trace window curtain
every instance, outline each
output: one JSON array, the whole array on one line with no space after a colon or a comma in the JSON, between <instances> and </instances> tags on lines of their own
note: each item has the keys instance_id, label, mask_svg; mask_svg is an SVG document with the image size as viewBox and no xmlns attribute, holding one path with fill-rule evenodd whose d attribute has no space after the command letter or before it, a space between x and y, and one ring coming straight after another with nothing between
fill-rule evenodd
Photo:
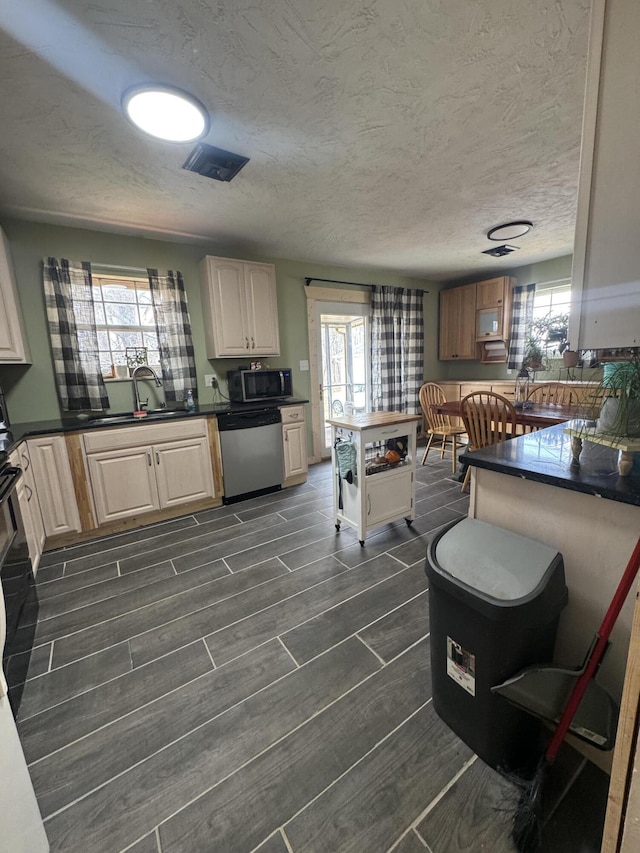
<instances>
[{"instance_id":1,"label":"window curtain","mask_svg":"<svg viewBox=\"0 0 640 853\"><path fill-rule=\"evenodd\" d=\"M170 270L162 273L156 269L147 269L148 274L160 351L160 360L166 401L185 401L187 389L191 389L197 399L197 383L193 343L185 289L181 272Z\"/></svg>"},{"instance_id":2,"label":"window curtain","mask_svg":"<svg viewBox=\"0 0 640 853\"><path fill-rule=\"evenodd\" d=\"M508 368L520 370L523 364L526 348L527 329L533 318L533 307L536 284L515 286L512 293L512 316L508 360Z\"/></svg>"},{"instance_id":3,"label":"window curtain","mask_svg":"<svg viewBox=\"0 0 640 853\"><path fill-rule=\"evenodd\" d=\"M110 407L99 361L90 263L86 261L78 262L49 257L44 260L43 278L47 313L56 381L63 411L102 410Z\"/></svg>"},{"instance_id":4,"label":"window curtain","mask_svg":"<svg viewBox=\"0 0 640 853\"><path fill-rule=\"evenodd\" d=\"M423 381L424 365L424 340L423 291L396 287L376 286L372 288L371 303L371 353L372 411L392 411L411 414L419 414L419 389Z\"/></svg>"}]
</instances>

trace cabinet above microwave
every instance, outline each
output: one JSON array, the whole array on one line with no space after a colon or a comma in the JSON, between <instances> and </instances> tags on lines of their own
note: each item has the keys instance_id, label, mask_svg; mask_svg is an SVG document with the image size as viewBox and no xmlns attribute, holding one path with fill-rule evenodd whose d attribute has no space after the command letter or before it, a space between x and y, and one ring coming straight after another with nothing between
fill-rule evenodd
<instances>
[{"instance_id":1,"label":"cabinet above microwave","mask_svg":"<svg viewBox=\"0 0 640 853\"><path fill-rule=\"evenodd\" d=\"M211 358L280 355L275 269L274 265L210 256L205 256L200 265L200 277L203 308L207 357Z\"/></svg>"}]
</instances>

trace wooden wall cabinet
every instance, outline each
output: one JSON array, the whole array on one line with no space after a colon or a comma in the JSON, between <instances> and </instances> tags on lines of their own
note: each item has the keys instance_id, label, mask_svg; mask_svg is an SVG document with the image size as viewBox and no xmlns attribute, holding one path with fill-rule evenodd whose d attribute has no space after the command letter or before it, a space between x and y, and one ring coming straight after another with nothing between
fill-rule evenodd
<instances>
[{"instance_id":1,"label":"wooden wall cabinet","mask_svg":"<svg viewBox=\"0 0 640 853\"><path fill-rule=\"evenodd\" d=\"M281 407L283 444L284 472L284 479L282 486L287 487L305 482L307 478L308 467L306 431L306 424L304 406L293 406Z\"/></svg>"},{"instance_id":2,"label":"wooden wall cabinet","mask_svg":"<svg viewBox=\"0 0 640 853\"><path fill-rule=\"evenodd\" d=\"M10 248L4 232L0 228L0 363L13 363L26 364L31 363L28 345L23 323L13 267L10 254Z\"/></svg>"},{"instance_id":3,"label":"wooden wall cabinet","mask_svg":"<svg viewBox=\"0 0 640 853\"><path fill-rule=\"evenodd\" d=\"M476 359L476 283L440 291L439 344L439 360L445 360Z\"/></svg>"},{"instance_id":4,"label":"wooden wall cabinet","mask_svg":"<svg viewBox=\"0 0 640 853\"><path fill-rule=\"evenodd\" d=\"M207 256L200 263L200 273L207 354L208 358L279 355L280 349L277 304L275 266L271 264L256 263L233 259Z\"/></svg>"}]
</instances>

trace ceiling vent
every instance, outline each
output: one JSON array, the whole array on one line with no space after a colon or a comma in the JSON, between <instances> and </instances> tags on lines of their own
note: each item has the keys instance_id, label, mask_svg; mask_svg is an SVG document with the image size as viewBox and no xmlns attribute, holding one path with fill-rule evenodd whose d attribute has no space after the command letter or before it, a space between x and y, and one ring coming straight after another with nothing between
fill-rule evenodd
<instances>
[{"instance_id":1,"label":"ceiling vent","mask_svg":"<svg viewBox=\"0 0 640 853\"><path fill-rule=\"evenodd\" d=\"M503 245L491 248L483 251L484 254L490 255L494 257L502 257L507 255L517 250L520 247L512 246L507 244L503 244Z\"/></svg>"},{"instance_id":2,"label":"ceiling vent","mask_svg":"<svg viewBox=\"0 0 640 853\"><path fill-rule=\"evenodd\" d=\"M220 181L230 182L250 159L204 143L199 143L194 148L184 164L183 168L209 178Z\"/></svg>"}]
</instances>

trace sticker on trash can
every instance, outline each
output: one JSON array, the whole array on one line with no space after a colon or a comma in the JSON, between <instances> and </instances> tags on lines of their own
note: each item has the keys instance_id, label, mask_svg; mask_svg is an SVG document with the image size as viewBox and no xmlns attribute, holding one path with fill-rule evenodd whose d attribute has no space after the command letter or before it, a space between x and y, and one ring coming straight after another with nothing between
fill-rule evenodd
<instances>
[{"instance_id":1,"label":"sticker on trash can","mask_svg":"<svg viewBox=\"0 0 640 853\"><path fill-rule=\"evenodd\" d=\"M447 675L451 678L464 689L473 696L475 696L475 655L466 650L458 643L447 636Z\"/></svg>"}]
</instances>

